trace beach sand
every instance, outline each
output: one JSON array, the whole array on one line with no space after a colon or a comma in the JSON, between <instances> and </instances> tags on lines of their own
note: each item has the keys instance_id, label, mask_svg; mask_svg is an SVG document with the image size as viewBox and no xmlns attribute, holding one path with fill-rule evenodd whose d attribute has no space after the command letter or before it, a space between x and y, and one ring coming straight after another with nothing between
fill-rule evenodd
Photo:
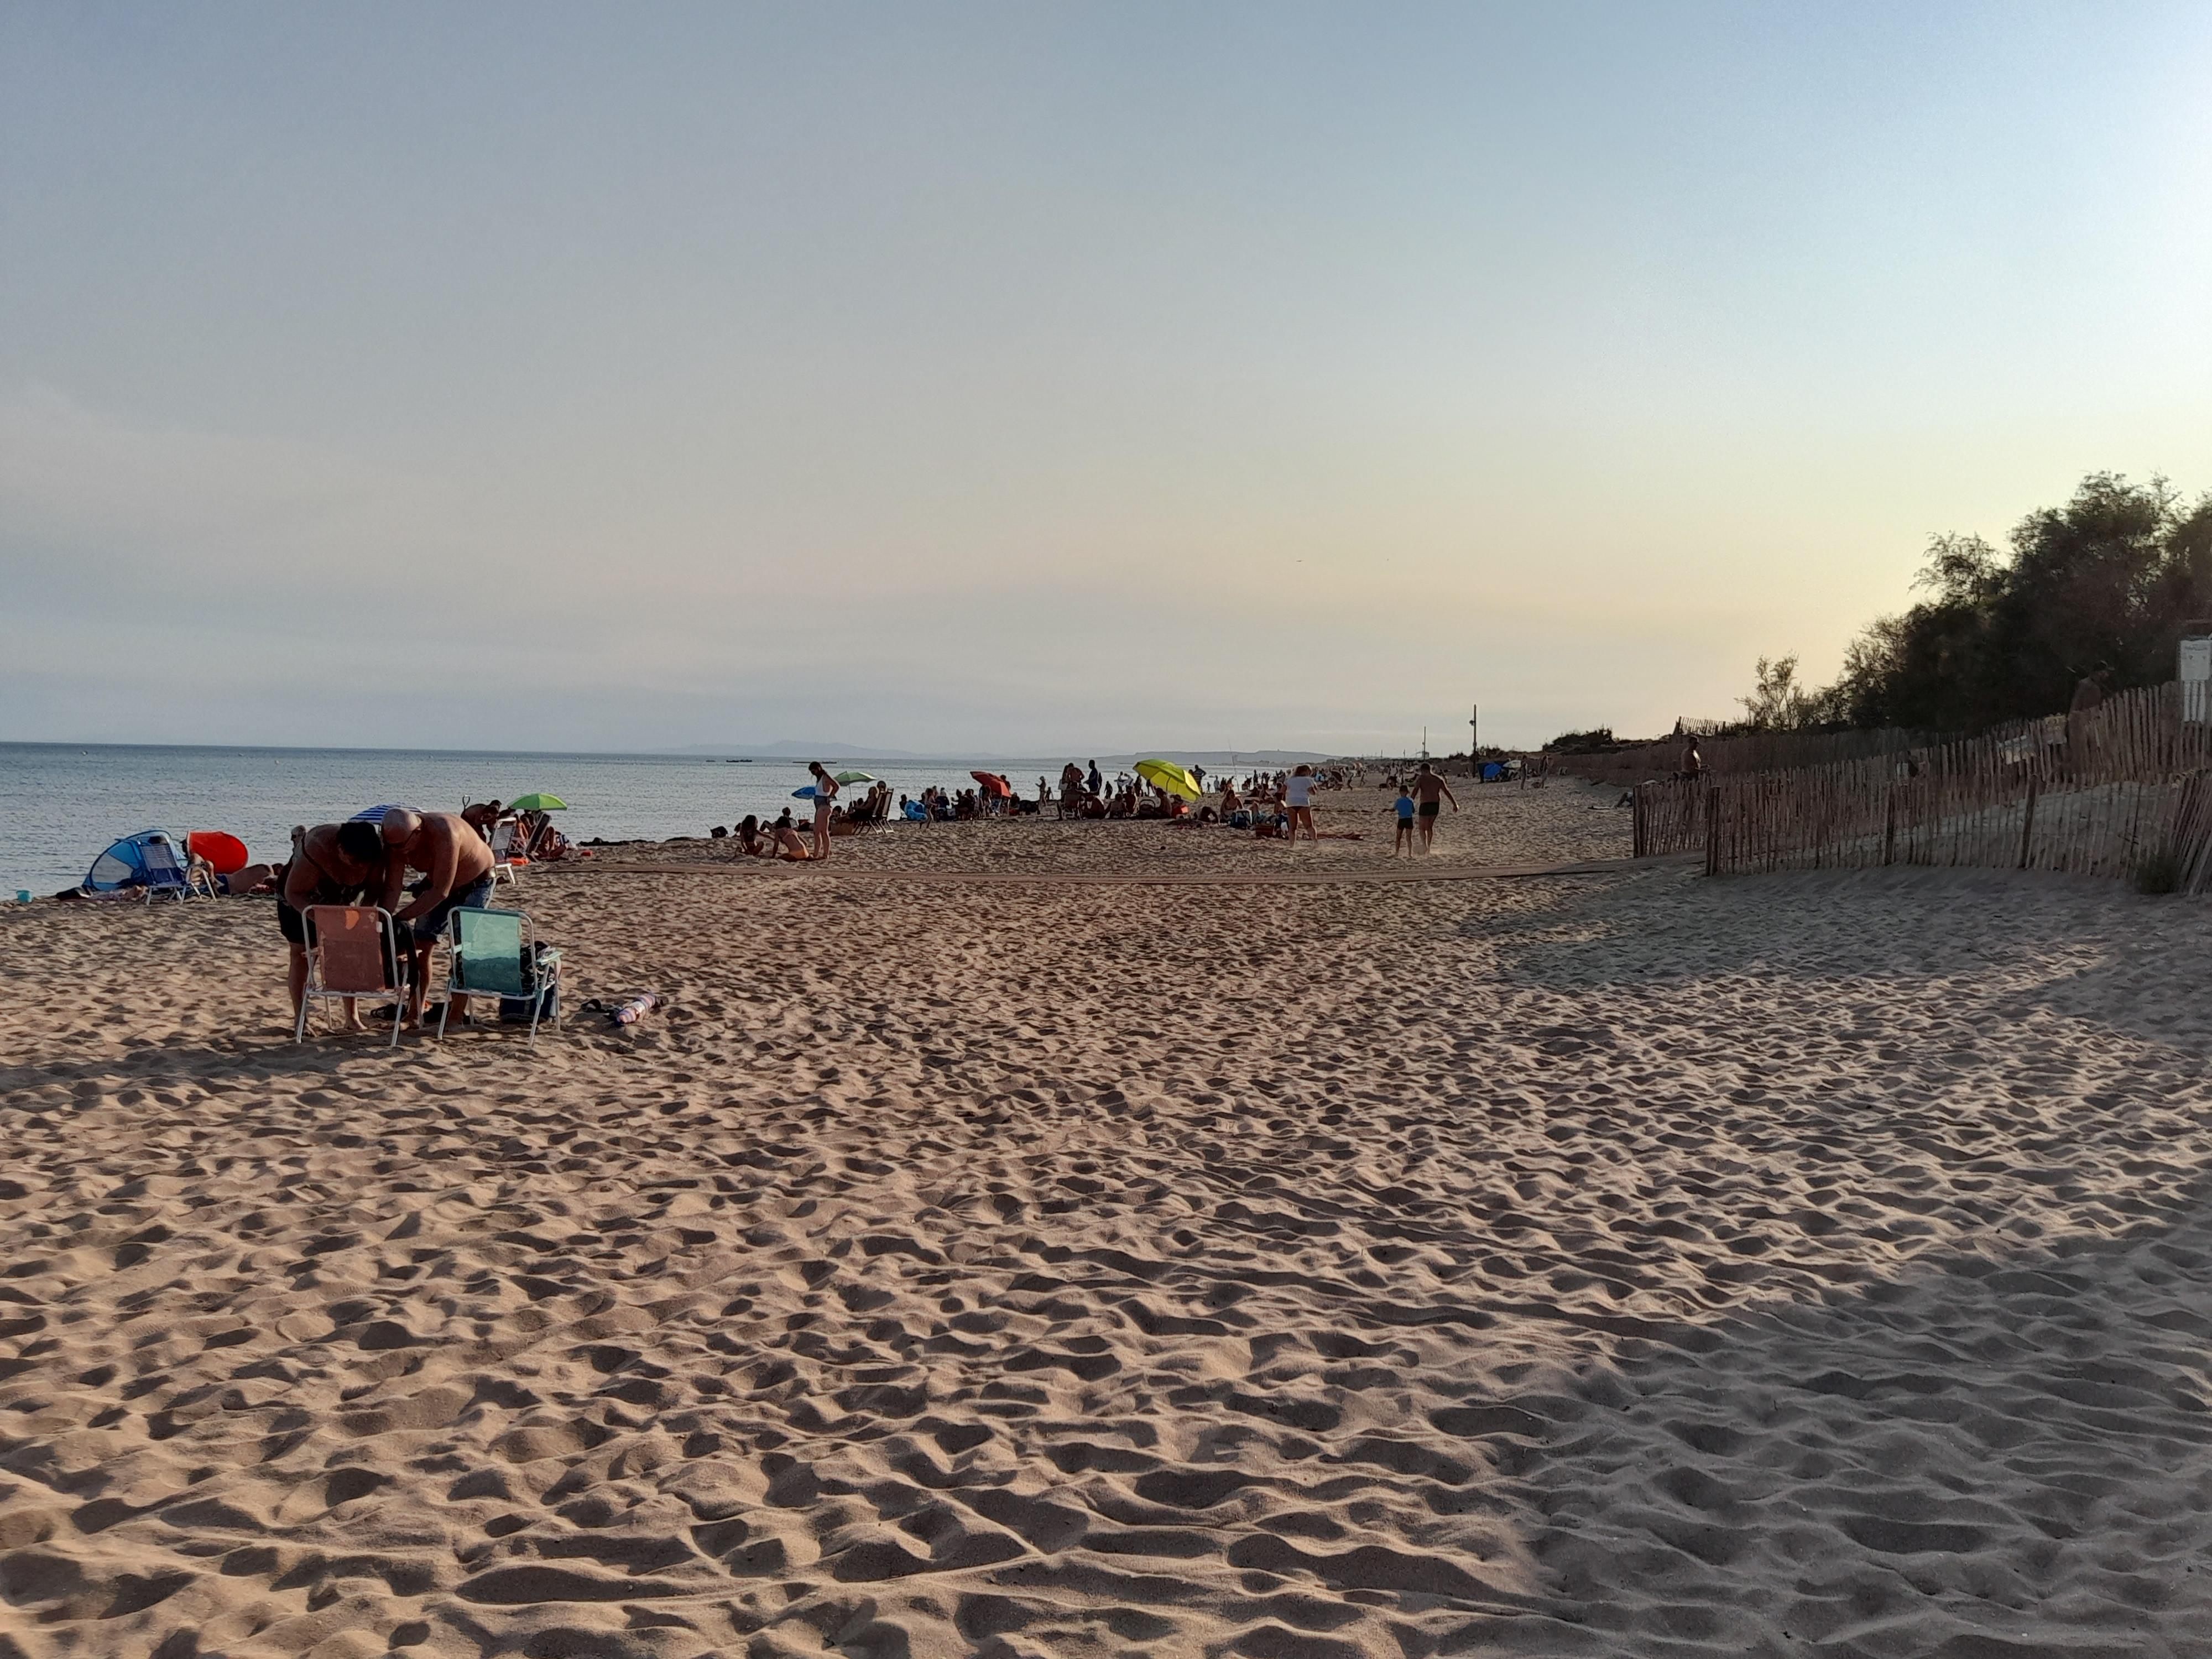
<instances>
[{"instance_id":1,"label":"beach sand","mask_svg":"<svg viewBox=\"0 0 2212 1659\"><path fill-rule=\"evenodd\" d=\"M1628 831L1607 791L1476 791L1433 862L1392 865L1381 797L1324 798L1322 823L1370 834L1308 850L1146 824L939 827L842 842L826 869L738 863L710 842L629 848L527 879L518 896L571 962L572 998L655 990L667 1005L627 1032L574 1015L564 1033L290 1042L270 906L34 905L0 922L0 1654L142 1656L1258 1655L2192 1655L2212 1651L2212 1263L2204 909L2100 884L1925 871L1706 880L1687 864L1486 878L1481 869L1620 860Z\"/></svg>"}]
</instances>

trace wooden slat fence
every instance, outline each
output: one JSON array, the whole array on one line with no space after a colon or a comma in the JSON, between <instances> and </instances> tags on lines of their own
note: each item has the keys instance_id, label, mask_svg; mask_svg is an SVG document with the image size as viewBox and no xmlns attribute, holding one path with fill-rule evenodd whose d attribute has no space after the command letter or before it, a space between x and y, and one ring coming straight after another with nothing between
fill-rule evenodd
<instances>
[{"instance_id":1,"label":"wooden slat fence","mask_svg":"<svg viewBox=\"0 0 2212 1659\"><path fill-rule=\"evenodd\" d=\"M1716 778L1700 787L1708 872L1905 864L2021 868L2118 877L2166 859L2183 890L2199 891L2212 879L2212 726L2182 720L2178 684L2118 694L2090 714L2020 724L1978 737L1824 766ZM1650 812L1655 844L1673 834L1686 807L1654 792Z\"/></svg>"},{"instance_id":2,"label":"wooden slat fence","mask_svg":"<svg viewBox=\"0 0 2212 1659\"><path fill-rule=\"evenodd\" d=\"M1706 829L1706 785L1700 780L1671 780L1636 784L1633 790L1632 854L1639 859L1703 850Z\"/></svg>"},{"instance_id":3,"label":"wooden slat fence","mask_svg":"<svg viewBox=\"0 0 2212 1659\"><path fill-rule=\"evenodd\" d=\"M1911 750L1929 742L1929 734L1887 728L1832 732L1751 732L1700 739L1700 755L1707 776L1808 768ZM1680 768L1684 740L1673 737L1597 754L1556 756L1553 760L1555 771L1622 787L1673 780Z\"/></svg>"}]
</instances>

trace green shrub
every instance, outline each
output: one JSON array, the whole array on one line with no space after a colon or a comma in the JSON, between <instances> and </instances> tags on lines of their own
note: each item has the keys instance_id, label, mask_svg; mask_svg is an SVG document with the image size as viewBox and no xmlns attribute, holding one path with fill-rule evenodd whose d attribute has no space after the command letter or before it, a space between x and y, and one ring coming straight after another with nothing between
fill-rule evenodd
<instances>
[{"instance_id":1,"label":"green shrub","mask_svg":"<svg viewBox=\"0 0 2212 1659\"><path fill-rule=\"evenodd\" d=\"M2171 847L2159 847L2138 859L2131 872L2132 883L2138 892L2148 895L2166 895L2177 892L2180 888L2184 872L2180 858Z\"/></svg>"}]
</instances>

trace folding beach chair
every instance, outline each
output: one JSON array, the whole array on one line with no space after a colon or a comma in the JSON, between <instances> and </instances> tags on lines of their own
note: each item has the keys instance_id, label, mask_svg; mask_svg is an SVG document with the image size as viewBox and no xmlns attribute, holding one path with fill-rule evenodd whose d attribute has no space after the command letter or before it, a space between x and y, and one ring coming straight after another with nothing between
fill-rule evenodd
<instances>
[{"instance_id":1,"label":"folding beach chair","mask_svg":"<svg viewBox=\"0 0 2212 1659\"><path fill-rule=\"evenodd\" d=\"M493 870L495 884L502 878L511 884L519 884L519 872L513 857L518 821L510 817L498 819L492 828L489 837L489 848L495 861Z\"/></svg>"},{"instance_id":2,"label":"folding beach chair","mask_svg":"<svg viewBox=\"0 0 2212 1659\"><path fill-rule=\"evenodd\" d=\"M304 1040L309 1007L317 1000L347 999L393 1006L392 1046L397 1045L410 984L413 954L393 916L385 909L319 904L305 909L309 969L295 1029L295 1042Z\"/></svg>"},{"instance_id":3,"label":"folding beach chair","mask_svg":"<svg viewBox=\"0 0 2212 1659\"><path fill-rule=\"evenodd\" d=\"M142 844L146 903L150 906L156 896L168 896L182 902L192 896L192 888L184 867L179 864L176 849L165 836L150 835Z\"/></svg>"},{"instance_id":4,"label":"folding beach chair","mask_svg":"<svg viewBox=\"0 0 2212 1659\"><path fill-rule=\"evenodd\" d=\"M562 961L558 951L538 947L531 918L521 911L461 908L453 911L447 1000L441 1010L439 1035L443 1038L455 995L527 1003L530 1012L530 1042L532 1047L541 1017L549 1001L553 1004L556 1030L561 1018L557 995Z\"/></svg>"}]
</instances>

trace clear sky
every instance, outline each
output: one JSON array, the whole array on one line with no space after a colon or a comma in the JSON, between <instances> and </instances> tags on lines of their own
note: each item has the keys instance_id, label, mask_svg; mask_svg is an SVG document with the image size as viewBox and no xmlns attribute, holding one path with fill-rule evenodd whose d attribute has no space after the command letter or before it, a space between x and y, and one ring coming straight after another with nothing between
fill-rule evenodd
<instances>
[{"instance_id":1,"label":"clear sky","mask_svg":"<svg viewBox=\"0 0 2212 1659\"><path fill-rule=\"evenodd\" d=\"M1902 605L1931 532L2002 532L2098 468L2212 486L2212 15L2206 3L1287 4L115 5L0 3L0 738L610 747L825 738L933 752L1283 747L1449 747L1479 698L1487 740L1528 743L1590 722L1638 732L1730 712L1758 655L1795 649L1824 678L1858 624Z\"/></svg>"}]
</instances>

